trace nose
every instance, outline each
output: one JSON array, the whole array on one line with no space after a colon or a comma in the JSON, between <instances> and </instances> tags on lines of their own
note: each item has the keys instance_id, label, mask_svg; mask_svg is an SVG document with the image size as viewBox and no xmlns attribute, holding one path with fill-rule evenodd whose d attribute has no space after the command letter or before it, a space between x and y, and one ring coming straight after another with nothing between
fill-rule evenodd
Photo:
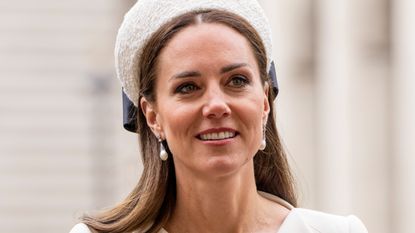
<instances>
[{"instance_id":1,"label":"nose","mask_svg":"<svg viewBox=\"0 0 415 233\"><path fill-rule=\"evenodd\" d=\"M203 116L210 119L217 119L225 117L227 117L230 115L231 111L228 104L224 94L221 90L218 90L221 88L216 88L213 90L208 90L205 96L205 102L203 106L202 113L203 111Z\"/></svg>"}]
</instances>

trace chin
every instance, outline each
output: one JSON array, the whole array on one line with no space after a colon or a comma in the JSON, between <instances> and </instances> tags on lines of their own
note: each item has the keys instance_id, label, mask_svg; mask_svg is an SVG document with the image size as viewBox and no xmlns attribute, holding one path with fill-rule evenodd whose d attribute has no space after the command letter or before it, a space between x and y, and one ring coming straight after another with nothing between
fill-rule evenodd
<instances>
[{"instance_id":1,"label":"chin","mask_svg":"<svg viewBox=\"0 0 415 233\"><path fill-rule=\"evenodd\" d=\"M209 176L214 177L220 177L232 175L242 171L245 170L246 167L252 159L244 159L236 157L230 156L220 156L216 157L212 157L208 158L208 159L204 165L207 172L210 173Z\"/></svg>"}]
</instances>

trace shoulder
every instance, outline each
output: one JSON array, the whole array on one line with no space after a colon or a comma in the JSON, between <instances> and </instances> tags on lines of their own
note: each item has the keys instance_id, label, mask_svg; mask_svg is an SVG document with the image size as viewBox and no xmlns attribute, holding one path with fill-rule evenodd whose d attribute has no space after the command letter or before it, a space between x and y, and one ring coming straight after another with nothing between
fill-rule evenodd
<instances>
[{"instance_id":1,"label":"shoulder","mask_svg":"<svg viewBox=\"0 0 415 233\"><path fill-rule=\"evenodd\" d=\"M92 233L88 227L83 223L79 223L77 224L73 227L69 233Z\"/></svg>"},{"instance_id":2,"label":"shoulder","mask_svg":"<svg viewBox=\"0 0 415 233\"><path fill-rule=\"evenodd\" d=\"M335 215L307 209L297 208L296 211L307 225L313 230L320 233L367 233L367 230L363 224L360 219L353 215L347 216L343 216Z\"/></svg>"}]
</instances>

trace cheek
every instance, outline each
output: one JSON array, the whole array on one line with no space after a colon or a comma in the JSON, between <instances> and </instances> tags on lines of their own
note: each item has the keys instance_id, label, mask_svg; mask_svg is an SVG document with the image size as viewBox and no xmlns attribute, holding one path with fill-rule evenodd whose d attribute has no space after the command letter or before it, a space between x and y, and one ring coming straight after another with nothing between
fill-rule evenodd
<instances>
[{"instance_id":1,"label":"cheek","mask_svg":"<svg viewBox=\"0 0 415 233\"><path fill-rule=\"evenodd\" d=\"M257 93L257 96L253 95L240 102L240 108L239 106L240 112L244 112L243 116L251 121L251 125L255 123L259 125L262 120L262 118L264 110L264 99L257 97L262 95L260 94L262 93Z\"/></svg>"},{"instance_id":2,"label":"cheek","mask_svg":"<svg viewBox=\"0 0 415 233\"><path fill-rule=\"evenodd\" d=\"M168 101L163 105L163 109L164 110L160 111L160 116L162 128L166 138L170 141L178 139L179 141L183 137L188 136L191 127L195 121L195 109L190 106L186 104L179 104L174 102Z\"/></svg>"},{"instance_id":3,"label":"cheek","mask_svg":"<svg viewBox=\"0 0 415 233\"><path fill-rule=\"evenodd\" d=\"M256 144L258 140L262 139L263 122L264 110L264 99L257 97L262 95L259 91L256 96L252 96L246 99L246 103L244 104L241 103L239 106L239 111L241 115L240 115L248 130L250 135L247 136L251 137L252 143Z\"/></svg>"},{"instance_id":4,"label":"cheek","mask_svg":"<svg viewBox=\"0 0 415 233\"><path fill-rule=\"evenodd\" d=\"M188 156L193 150L192 144L191 142L193 138L192 132L192 128L196 123L197 118L195 114L197 112L192 108L187 106L187 105L171 103L171 104L166 105L165 110L162 115L163 121L163 131L169 146L169 148L173 154L175 158L180 160L181 156Z\"/></svg>"}]
</instances>

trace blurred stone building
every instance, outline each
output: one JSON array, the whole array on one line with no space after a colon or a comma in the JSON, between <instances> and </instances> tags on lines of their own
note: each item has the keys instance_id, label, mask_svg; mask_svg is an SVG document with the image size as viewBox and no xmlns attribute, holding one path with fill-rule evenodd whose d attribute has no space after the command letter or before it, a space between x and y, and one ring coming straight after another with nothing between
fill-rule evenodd
<instances>
[{"instance_id":1,"label":"blurred stone building","mask_svg":"<svg viewBox=\"0 0 415 233\"><path fill-rule=\"evenodd\" d=\"M297 179L301 206L344 215L354 213L364 221L370 232L383 233L412 233L413 210L415 206L415 147L413 141L415 137L415 77L415 14L415 2L401 0L320 1L314 0L261 0L271 23L274 40L274 54L281 91L276 103L279 128L290 156L290 161ZM120 86L114 75L113 48L116 32L123 15L135 1L131 0L92 0L86 1L18 0L12 1L0 0L0 232L15 233L44 233L67 232L82 213L113 205L129 192L139 177L140 165L136 135L124 131L121 126L121 103Z\"/></svg>"}]
</instances>

